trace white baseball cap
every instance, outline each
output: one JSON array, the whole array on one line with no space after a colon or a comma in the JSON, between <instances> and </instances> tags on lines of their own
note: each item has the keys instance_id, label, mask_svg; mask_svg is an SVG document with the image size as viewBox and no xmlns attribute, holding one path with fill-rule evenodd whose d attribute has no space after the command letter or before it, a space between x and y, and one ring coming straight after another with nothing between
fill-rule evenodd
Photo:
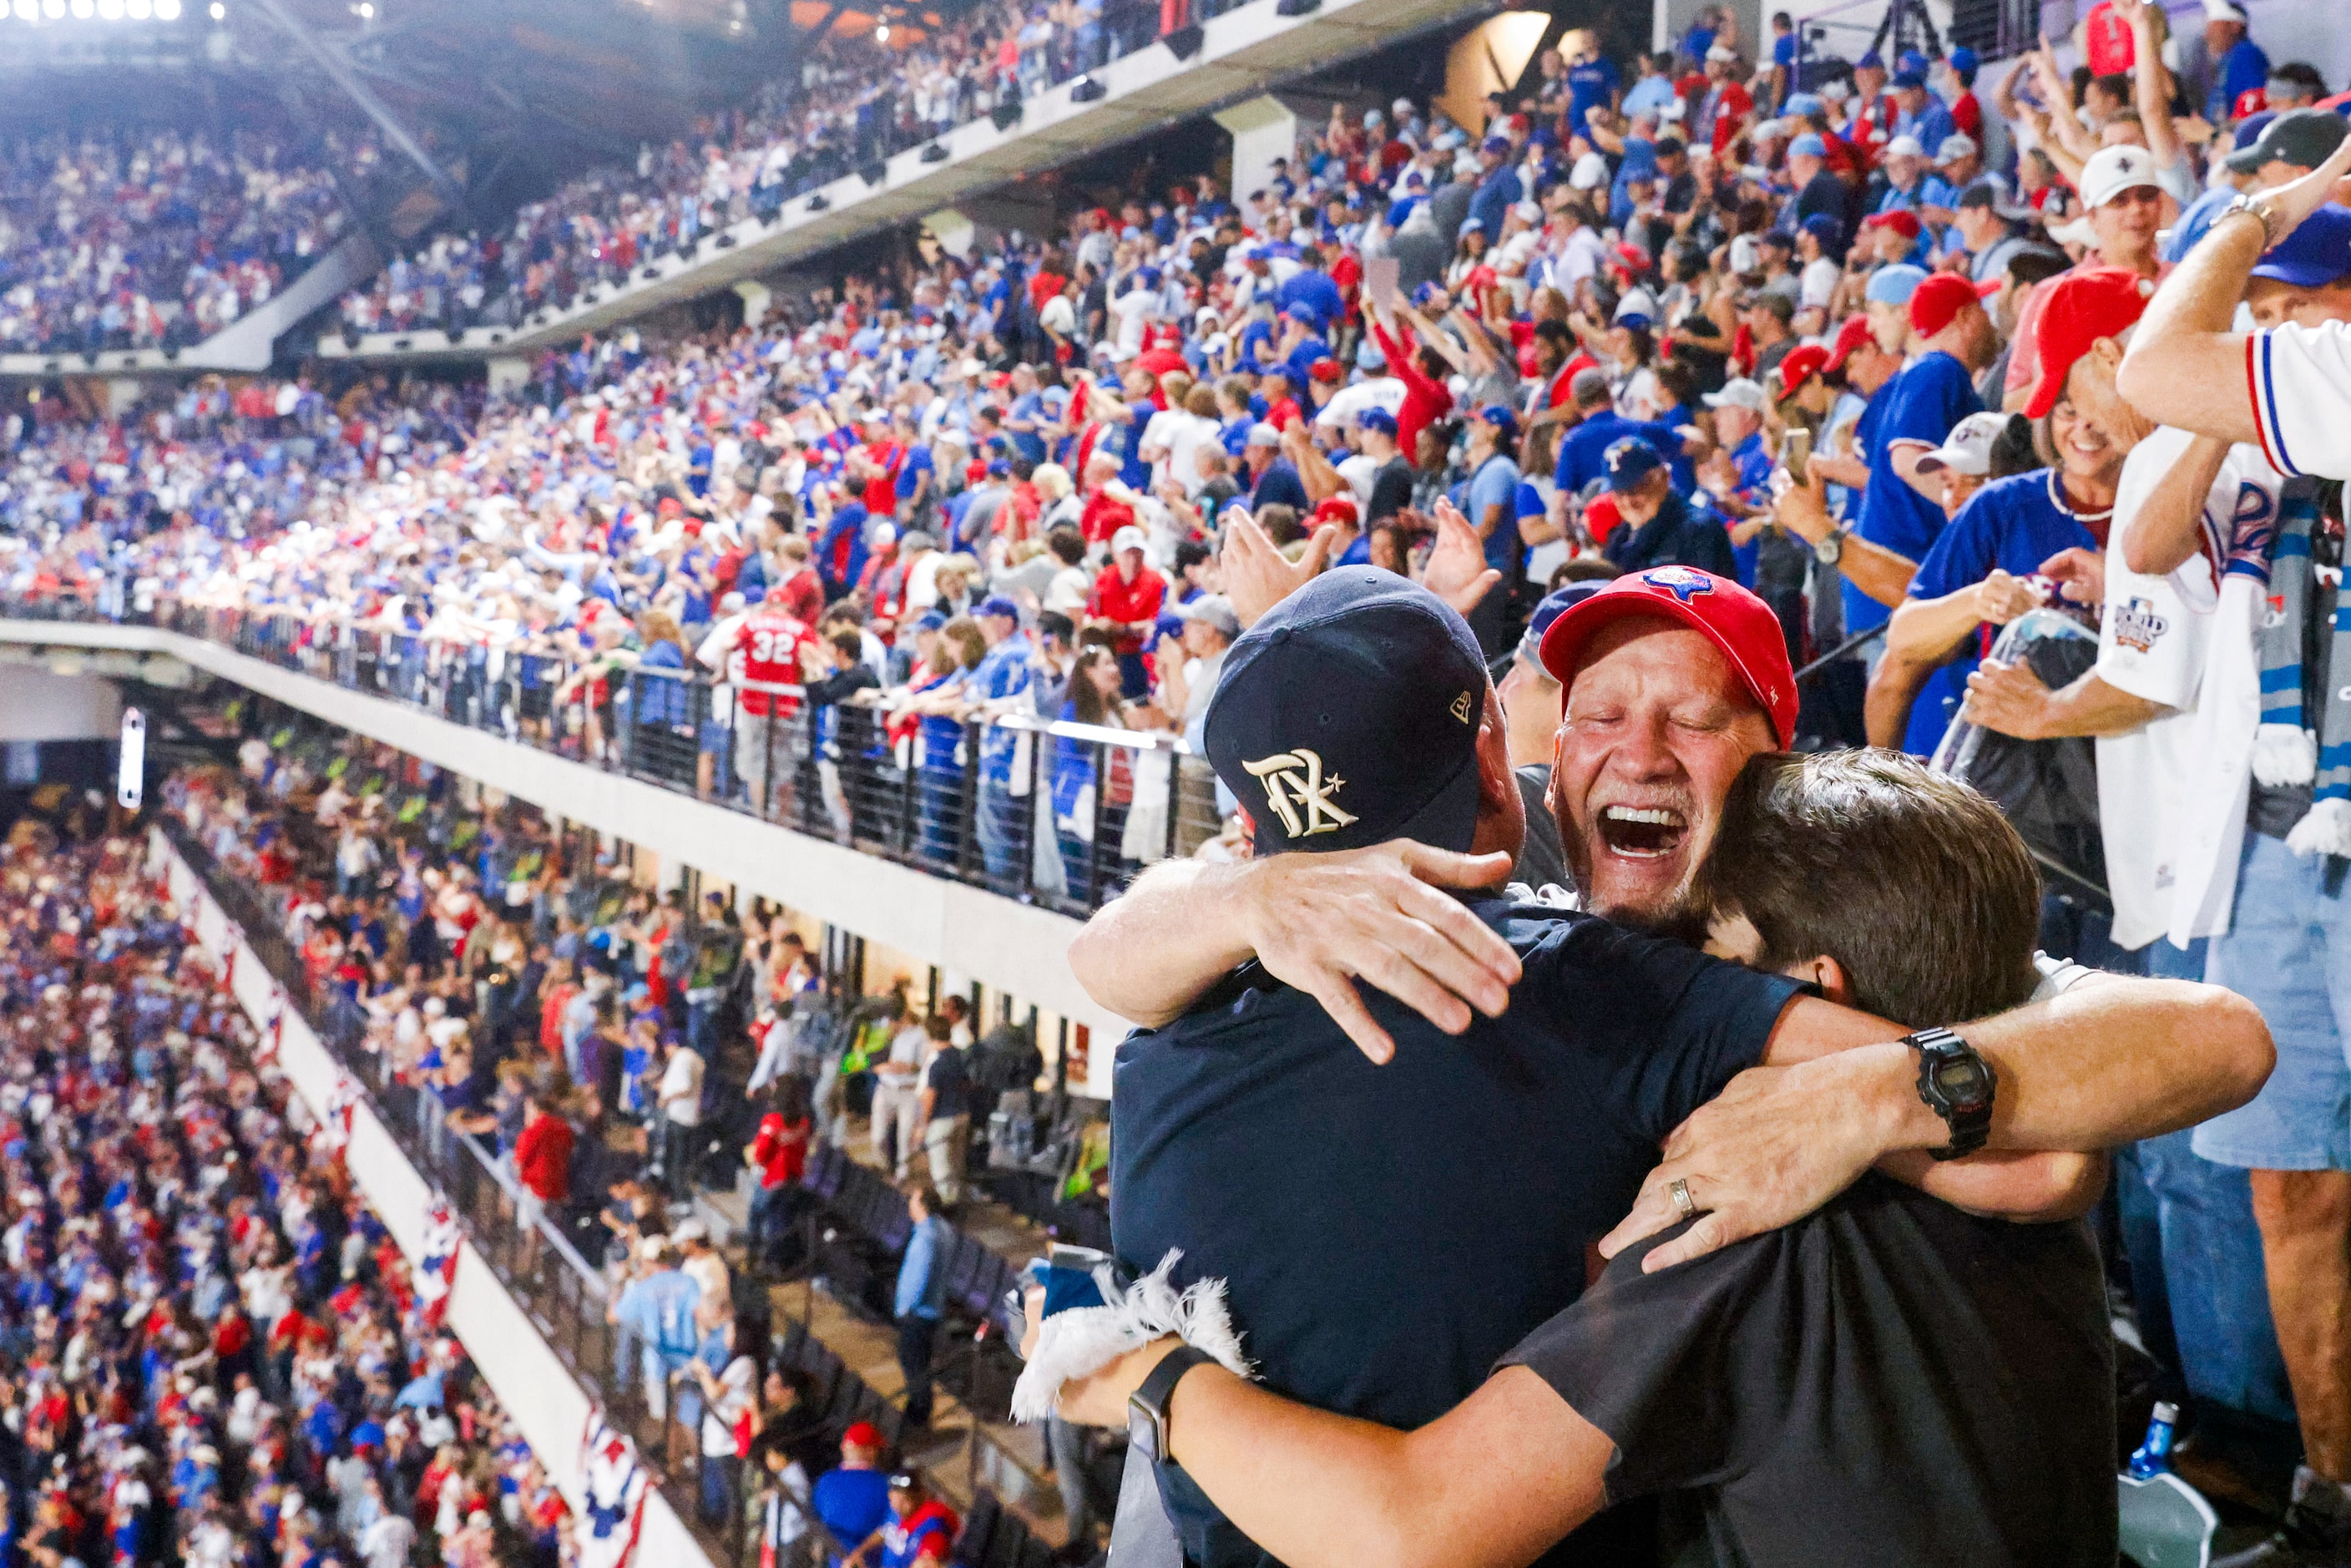
<instances>
[{"instance_id":1,"label":"white baseball cap","mask_svg":"<svg viewBox=\"0 0 2351 1568\"><path fill-rule=\"evenodd\" d=\"M1764 388L1755 381L1742 377L1729 380L1718 393L1705 394L1702 401L1709 408L1737 407L1761 413L1767 410L1768 399Z\"/></svg>"},{"instance_id":2,"label":"white baseball cap","mask_svg":"<svg viewBox=\"0 0 2351 1568\"><path fill-rule=\"evenodd\" d=\"M2095 210L2128 190L2144 187L2159 189L2152 156L2145 148L2124 144L2102 148L2085 163L2079 186L2085 209Z\"/></svg>"},{"instance_id":3,"label":"white baseball cap","mask_svg":"<svg viewBox=\"0 0 2351 1568\"><path fill-rule=\"evenodd\" d=\"M1931 473L1948 469L1968 476L1981 477L1990 472L1991 447L2003 430L2009 416L2003 413L1985 412L1969 415L1952 429L1943 445L1918 457L1914 466L1918 473Z\"/></svg>"},{"instance_id":4,"label":"white baseball cap","mask_svg":"<svg viewBox=\"0 0 2351 1568\"><path fill-rule=\"evenodd\" d=\"M1906 134L1894 137L1885 146L1885 155L1889 158L1897 156L1926 157L1925 148L1917 138Z\"/></svg>"}]
</instances>

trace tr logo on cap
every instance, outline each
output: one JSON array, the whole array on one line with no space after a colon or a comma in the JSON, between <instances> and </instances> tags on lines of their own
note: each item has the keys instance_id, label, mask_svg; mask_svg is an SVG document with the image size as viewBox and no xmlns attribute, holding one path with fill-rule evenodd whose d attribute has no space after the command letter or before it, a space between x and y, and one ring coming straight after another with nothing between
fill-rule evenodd
<instances>
[{"instance_id":1,"label":"tr logo on cap","mask_svg":"<svg viewBox=\"0 0 2351 1568\"><path fill-rule=\"evenodd\" d=\"M1314 750L1299 747L1243 764L1247 771L1263 781L1269 803L1291 840L1335 831L1356 821L1357 818L1337 807L1330 798L1346 782L1336 775L1324 779L1322 760Z\"/></svg>"},{"instance_id":2,"label":"tr logo on cap","mask_svg":"<svg viewBox=\"0 0 2351 1568\"><path fill-rule=\"evenodd\" d=\"M1715 584L1709 576L1688 568L1677 565L1658 569L1644 574L1642 580L1646 584L1669 591L1682 604L1689 604L1696 596L1713 592Z\"/></svg>"}]
</instances>

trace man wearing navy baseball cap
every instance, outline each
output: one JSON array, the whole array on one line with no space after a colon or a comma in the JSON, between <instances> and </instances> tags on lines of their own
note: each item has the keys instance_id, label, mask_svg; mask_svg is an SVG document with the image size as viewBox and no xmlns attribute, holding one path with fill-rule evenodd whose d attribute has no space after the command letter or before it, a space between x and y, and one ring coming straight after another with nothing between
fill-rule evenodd
<instances>
[{"instance_id":1,"label":"man wearing navy baseball cap","mask_svg":"<svg viewBox=\"0 0 2351 1568\"><path fill-rule=\"evenodd\" d=\"M1725 524L1710 512L1699 513L1673 487L1670 471L1661 453L1643 437L1628 436L1610 444L1603 458L1607 488L1614 498L1623 523L1604 543L1603 553L1611 563L1626 573L1669 565L1694 567L1727 578L1736 577L1732 547Z\"/></svg>"},{"instance_id":2,"label":"man wearing navy baseball cap","mask_svg":"<svg viewBox=\"0 0 2351 1568\"><path fill-rule=\"evenodd\" d=\"M1113 1091L1113 1247L1129 1269L1166 1268L1176 1287L1215 1278L1267 1390L1390 1428L1418 1427L1450 1408L1482 1434L1463 1455L1489 1455L1496 1428L1530 1421L1545 1435L1530 1463L1593 1479L1566 1499L1545 1478L1522 1535L1481 1507L1458 1521L1468 1558L1525 1562L1604 1504L1609 1441L1562 1444L1556 1396L1534 1386L1507 1410L1478 1393L1510 1328L1583 1293L1582 1246L1656 1158L1656 1144L1750 1061L1794 1061L1898 1032L1673 939L1553 905L1457 901L1426 883L1499 873L1522 823L1500 713L1465 624L1423 588L1368 568L1318 577L1265 614L1234 647L1207 722L1207 747L1221 778L1249 808L1259 859L1238 867L1170 862L1096 918L1071 952L1079 977L1106 1006L1157 1021L1119 1048ZM1748 757L1785 741L1795 703L1776 618L1736 583L1674 566L1620 580L1552 618L1538 652L1571 692L1553 793L1562 824L1597 837L1578 869L1590 903L1662 914L1693 907L1695 869L1726 792ZM1970 1049L1998 1054L2001 1093L2081 1116L2062 1135L2102 1142L2116 1117L2140 1114L2146 1091L2119 1063L2146 1061L2149 1003L2127 1030L2070 1017L2061 1036L2031 1011L1969 1027ZM1847 1051L1809 1068L1802 1145L1876 1158L1897 1123L1927 1143L1911 1047ZM1982 1497L2006 1496L2002 1517L2074 1518L2083 1465L1974 1442L1918 1451L1924 1474L1967 1479L1902 1494L1959 1503L1900 1531L1983 1532ZM1263 1568L1277 1555L1227 1519L1200 1480L1144 1441L1128 1484L1155 1487L1189 1564ZM1427 998L1405 954L1467 943L1471 931L1504 951L1509 976L1443 1023L1354 981ZM1166 1404L1144 1383L1161 1435L1213 1429L1217 1456L1245 1430L1334 1490L1378 1458L1361 1448L1300 1461L1297 1434L1263 1415ZM1165 967L1155 948L1227 960L1205 992L1157 1015L1113 999L1100 983L1105 963ZM1409 883L1417 928L1346 973L1313 976L1296 958ZM1283 1562L1352 1563L1362 1517L1341 1510L1320 1549L1293 1532L1276 1550ZM1577 1532L1541 1563L1639 1562L1655 1547ZM1938 1433L1944 1403L1880 1396L1868 1409ZM2111 1419L2074 1408L2068 1433L2093 1432L2088 1469L2103 1487ZM1259 1531L1294 1518L1233 1485L1220 1457L1213 1495L1249 1504ZM1489 1496L1501 1476L1457 1454L1451 1483ZM1970 1166L1924 1161L1928 1191L1963 1192ZM2241 1075L2205 1059L2166 1065L2200 1086ZM1419 1543L1443 1530L1416 1506L1394 1522ZM1732 1158L1708 1197L1727 1206L1745 1189ZM1653 1525L1617 1512L1586 1528L1641 1534ZM1876 1479L1847 1474L1846 1495L1892 1497ZM1405 823L1426 841L1405 851L1379 841ZM1719 1390L1774 1419L1771 1395ZM1900 1379L1860 1356L1847 1375ZM1722 1411L1687 1417L1695 1445ZM1839 1181L1765 1224L1810 1211ZM1207 1359L1177 1350L1170 1380ZM1690 1320L1658 1317L1662 1345ZM1695 1448L1650 1464L1699 1466ZM1376 1036L1378 1067L1356 1049Z\"/></svg>"}]
</instances>

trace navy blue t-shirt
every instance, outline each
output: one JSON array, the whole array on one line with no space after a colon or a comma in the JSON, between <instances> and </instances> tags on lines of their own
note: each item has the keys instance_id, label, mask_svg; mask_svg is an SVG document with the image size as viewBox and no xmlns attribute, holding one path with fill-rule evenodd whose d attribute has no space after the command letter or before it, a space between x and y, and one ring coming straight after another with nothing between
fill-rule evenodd
<instances>
[{"instance_id":1,"label":"navy blue t-shirt","mask_svg":"<svg viewBox=\"0 0 2351 1568\"><path fill-rule=\"evenodd\" d=\"M2105 529L2103 518L2095 532L2064 504L2054 470L2041 469L1991 483L1969 500L1926 556L1909 587L1910 599L1938 599L1985 580L1995 568L2020 577L2032 577L2049 558L2070 547L2103 550ZM1977 635L1963 643L1955 659L1937 671L1923 686L1911 711L1904 749L1922 757L1931 756L1965 695L1967 679L1978 667L1989 640L1980 627Z\"/></svg>"},{"instance_id":2,"label":"navy blue t-shirt","mask_svg":"<svg viewBox=\"0 0 2351 1568\"><path fill-rule=\"evenodd\" d=\"M1890 451L1895 442L1910 441L1938 447L1960 421L1981 408L1967 370L1955 357L1939 350L1928 353L1894 376L1873 398L1857 431L1864 444L1870 473L1855 531L1866 540L1922 562L1944 528L1942 507L1905 483L1893 468ZM1844 623L1849 634L1884 623L1891 611L1860 591L1849 578L1843 584Z\"/></svg>"},{"instance_id":3,"label":"navy blue t-shirt","mask_svg":"<svg viewBox=\"0 0 2351 1568\"><path fill-rule=\"evenodd\" d=\"M1796 985L1584 915L1492 901L1473 906L1521 956L1525 972L1507 1013L1454 1039L1368 988L1364 999L1398 1044L1389 1066L1371 1065L1316 1001L1248 965L1166 1029L1134 1034L1118 1051L1113 1101L1112 1225L1117 1256L1139 1273L1181 1248L1176 1281L1223 1277L1245 1348L1271 1390L1311 1405L1404 1428L1428 1423L1467 1397L1519 1339L1583 1293L1588 1248L1625 1216L1669 1132L1759 1057ZM1170 1465L1160 1480L1191 1563L1208 1568L1269 1562Z\"/></svg>"}]
</instances>

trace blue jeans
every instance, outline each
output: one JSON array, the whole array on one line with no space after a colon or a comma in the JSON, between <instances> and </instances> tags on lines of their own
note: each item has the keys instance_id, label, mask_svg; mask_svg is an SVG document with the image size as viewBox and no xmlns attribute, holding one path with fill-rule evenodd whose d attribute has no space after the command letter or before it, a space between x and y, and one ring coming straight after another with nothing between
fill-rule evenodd
<instances>
[{"instance_id":1,"label":"blue jeans","mask_svg":"<svg viewBox=\"0 0 2351 1568\"><path fill-rule=\"evenodd\" d=\"M2195 1129L2194 1152L2207 1159L2243 1168L2284 1171L2351 1169L2351 1061L2346 1061L2346 1023L2351 1023L2351 889L2327 890L2325 858L2295 856L2282 841L2249 832L2241 862L2231 931L2211 938L2206 980L2235 991L2259 1006L2277 1049L2275 1068L2259 1093L2246 1106L2213 1118Z\"/></svg>"},{"instance_id":2,"label":"blue jeans","mask_svg":"<svg viewBox=\"0 0 2351 1568\"><path fill-rule=\"evenodd\" d=\"M2294 1419L2291 1395L2270 1312L2261 1239L2252 1209L2249 1177L2243 1170L2213 1163L2194 1152L2194 1130L2183 1130L2116 1151L2115 1187L2141 1330L2150 1353L2182 1374L2188 1392L2198 1400L2283 1421ZM2200 940L2184 950L2160 938L2139 953L2150 977L2203 979L2207 944Z\"/></svg>"}]
</instances>

